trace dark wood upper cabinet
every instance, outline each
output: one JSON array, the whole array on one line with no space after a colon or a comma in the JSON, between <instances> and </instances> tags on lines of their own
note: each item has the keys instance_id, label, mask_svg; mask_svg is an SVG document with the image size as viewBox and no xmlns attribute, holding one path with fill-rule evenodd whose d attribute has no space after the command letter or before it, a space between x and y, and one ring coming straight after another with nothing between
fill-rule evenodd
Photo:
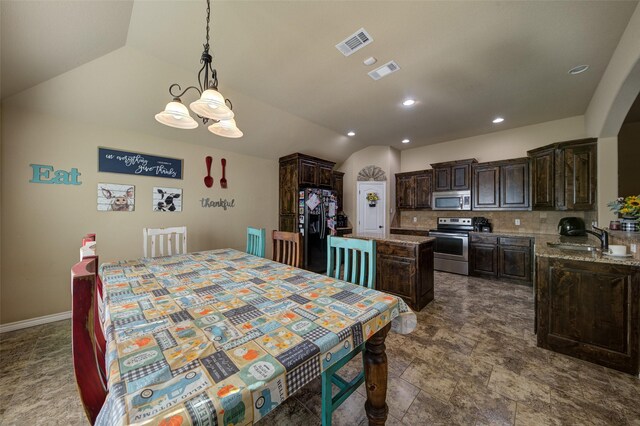
<instances>
[{"instance_id":1,"label":"dark wood upper cabinet","mask_svg":"<svg viewBox=\"0 0 640 426\"><path fill-rule=\"evenodd\" d=\"M423 170L414 172L400 173L396 174L396 207L399 209L430 209L433 189L433 170Z\"/></svg>"},{"instance_id":2,"label":"dark wood upper cabinet","mask_svg":"<svg viewBox=\"0 0 640 426\"><path fill-rule=\"evenodd\" d=\"M318 163L318 186L322 188L332 189L333 181L333 163Z\"/></svg>"},{"instance_id":3,"label":"dark wood upper cabinet","mask_svg":"<svg viewBox=\"0 0 640 426\"><path fill-rule=\"evenodd\" d=\"M317 185L318 177L318 167L316 162L308 160L302 159L299 162L299 185L304 186L313 187Z\"/></svg>"},{"instance_id":4,"label":"dark wood upper cabinet","mask_svg":"<svg viewBox=\"0 0 640 426\"><path fill-rule=\"evenodd\" d=\"M491 164L480 164L473 167L474 184L472 200L472 207L474 210L487 209L500 209L500 166Z\"/></svg>"},{"instance_id":5,"label":"dark wood upper cabinet","mask_svg":"<svg viewBox=\"0 0 640 426\"><path fill-rule=\"evenodd\" d=\"M472 210L526 210L530 209L529 188L529 160L525 158L474 164L472 168L473 172Z\"/></svg>"},{"instance_id":6,"label":"dark wood upper cabinet","mask_svg":"<svg viewBox=\"0 0 640 426\"><path fill-rule=\"evenodd\" d=\"M434 191L447 191L451 189L451 169L448 167L444 167L435 169L434 170L434 181L435 179Z\"/></svg>"},{"instance_id":7,"label":"dark wood upper cabinet","mask_svg":"<svg viewBox=\"0 0 640 426\"><path fill-rule=\"evenodd\" d=\"M527 209L530 207L529 184L529 164L528 159L524 158L501 165L500 170L500 207L507 209Z\"/></svg>"},{"instance_id":8,"label":"dark wood upper cabinet","mask_svg":"<svg viewBox=\"0 0 640 426\"><path fill-rule=\"evenodd\" d=\"M597 151L596 143L587 145L573 146L567 146L564 152L565 172L565 201L567 210L592 210L596 208L596 201L597 179L596 173Z\"/></svg>"},{"instance_id":9,"label":"dark wood upper cabinet","mask_svg":"<svg viewBox=\"0 0 640 426\"><path fill-rule=\"evenodd\" d=\"M432 173L423 173L415 176L415 209L430 209L432 200Z\"/></svg>"},{"instance_id":10,"label":"dark wood upper cabinet","mask_svg":"<svg viewBox=\"0 0 640 426\"><path fill-rule=\"evenodd\" d=\"M463 164L459 165L455 165L451 167L451 190L467 190L471 188L471 183L470 185L471 177L471 164Z\"/></svg>"},{"instance_id":11,"label":"dark wood upper cabinet","mask_svg":"<svg viewBox=\"0 0 640 426\"><path fill-rule=\"evenodd\" d=\"M279 231L298 232L299 213L298 208L298 191L303 188L321 188L332 189L335 181L333 167L336 163L303 154L296 153L279 158ZM342 205L342 194L340 191L338 201L339 209ZM342 189L342 179L340 185Z\"/></svg>"},{"instance_id":12,"label":"dark wood upper cabinet","mask_svg":"<svg viewBox=\"0 0 640 426\"><path fill-rule=\"evenodd\" d=\"M411 209L415 208L415 175L402 175L396 174L396 207L399 209Z\"/></svg>"},{"instance_id":13,"label":"dark wood upper cabinet","mask_svg":"<svg viewBox=\"0 0 640 426\"><path fill-rule=\"evenodd\" d=\"M465 159L467 160L462 160L438 163L431 164L434 171L433 180L434 178L433 191L466 190L471 189L471 165L478 162L476 159Z\"/></svg>"},{"instance_id":14,"label":"dark wood upper cabinet","mask_svg":"<svg viewBox=\"0 0 640 426\"><path fill-rule=\"evenodd\" d=\"M337 211L340 212L344 210L343 198L344 196L344 172L333 171L332 176L333 174L333 188L336 192L337 196L337 200L338 206Z\"/></svg>"},{"instance_id":15,"label":"dark wood upper cabinet","mask_svg":"<svg viewBox=\"0 0 640 426\"><path fill-rule=\"evenodd\" d=\"M279 173L279 208L280 214L289 215L293 215L297 214L297 179L298 168L296 162L288 162L286 163L280 164Z\"/></svg>"},{"instance_id":16,"label":"dark wood upper cabinet","mask_svg":"<svg viewBox=\"0 0 640 426\"><path fill-rule=\"evenodd\" d=\"M595 210L596 206L597 174L597 139L591 138L553 144L527 152L531 160L531 181L533 204L533 208L537 210Z\"/></svg>"},{"instance_id":17,"label":"dark wood upper cabinet","mask_svg":"<svg viewBox=\"0 0 640 426\"><path fill-rule=\"evenodd\" d=\"M531 172L532 180L531 184L532 198L532 205L533 209L553 209L555 204L555 181L554 176L555 170L554 161L554 153L555 149L551 148L540 151L530 155L531 161Z\"/></svg>"}]
</instances>

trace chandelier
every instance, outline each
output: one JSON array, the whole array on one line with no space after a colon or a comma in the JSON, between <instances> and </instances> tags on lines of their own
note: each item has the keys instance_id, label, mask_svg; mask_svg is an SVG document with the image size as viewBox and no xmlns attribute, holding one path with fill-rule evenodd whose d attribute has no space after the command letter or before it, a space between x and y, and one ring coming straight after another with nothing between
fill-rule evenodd
<instances>
[{"instance_id":1,"label":"chandelier","mask_svg":"<svg viewBox=\"0 0 640 426\"><path fill-rule=\"evenodd\" d=\"M213 133L220 136L232 138L242 137L243 133L236 125L231 101L223 96L218 90L217 72L212 66L212 57L209 53L210 11L210 0L207 0L206 33L206 40L200 62L202 66L198 73L198 87L190 86L183 90L179 84L175 83L168 88L173 100L167 104L163 111L155 115L156 120L165 125L181 129L193 129L199 126L196 121L190 114L186 106L182 103L181 98L185 93L192 89L196 90L201 97L189 105L190 109L200 118L205 126L209 120L215 121L207 128ZM177 89L177 93L173 92Z\"/></svg>"}]
</instances>

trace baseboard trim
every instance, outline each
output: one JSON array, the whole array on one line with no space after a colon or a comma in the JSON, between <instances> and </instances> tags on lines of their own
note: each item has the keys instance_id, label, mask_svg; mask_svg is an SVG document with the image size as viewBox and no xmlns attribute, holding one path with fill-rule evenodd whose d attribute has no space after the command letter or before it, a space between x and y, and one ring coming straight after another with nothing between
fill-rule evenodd
<instances>
[{"instance_id":1,"label":"baseboard trim","mask_svg":"<svg viewBox=\"0 0 640 426\"><path fill-rule=\"evenodd\" d=\"M70 319L72 315L71 311L64 312L53 314L25 320L4 324L0 324L0 334L8 332L31 327L44 324L63 320Z\"/></svg>"}]
</instances>

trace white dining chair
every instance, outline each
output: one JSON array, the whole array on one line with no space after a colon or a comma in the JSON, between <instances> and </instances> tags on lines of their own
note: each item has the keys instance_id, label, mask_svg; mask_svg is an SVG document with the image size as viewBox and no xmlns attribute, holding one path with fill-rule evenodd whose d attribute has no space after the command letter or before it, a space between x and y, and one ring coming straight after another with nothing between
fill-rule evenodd
<instances>
[{"instance_id":1,"label":"white dining chair","mask_svg":"<svg viewBox=\"0 0 640 426\"><path fill-rule=\"evenodd\" d=\"M143 237L144 257L170 256L170 255L187 253L187 229L185 225L181 227L157 228L143 228Z\"/></svg>"}]
</instances>

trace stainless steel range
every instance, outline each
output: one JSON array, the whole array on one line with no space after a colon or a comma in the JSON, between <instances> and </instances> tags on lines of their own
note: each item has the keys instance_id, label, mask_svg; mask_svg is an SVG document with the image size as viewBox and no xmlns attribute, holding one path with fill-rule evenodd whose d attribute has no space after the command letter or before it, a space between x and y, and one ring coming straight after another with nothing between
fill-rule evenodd
<instances>
[{"instance_id":1,"label":"stainless steel range","mask_svg":"<svg viewBox=\"0 0 640 426\"><path fill-rule=\"evenodd\" d=\"M434 252L434 269L436 270L461 274L468 275L469 245L469 232L473 230L473 223L472 218L448 217L446 218L438 218L438 222L437 229L429 231L429 236L435 237Z\"/></svg>"}]
</instances>

